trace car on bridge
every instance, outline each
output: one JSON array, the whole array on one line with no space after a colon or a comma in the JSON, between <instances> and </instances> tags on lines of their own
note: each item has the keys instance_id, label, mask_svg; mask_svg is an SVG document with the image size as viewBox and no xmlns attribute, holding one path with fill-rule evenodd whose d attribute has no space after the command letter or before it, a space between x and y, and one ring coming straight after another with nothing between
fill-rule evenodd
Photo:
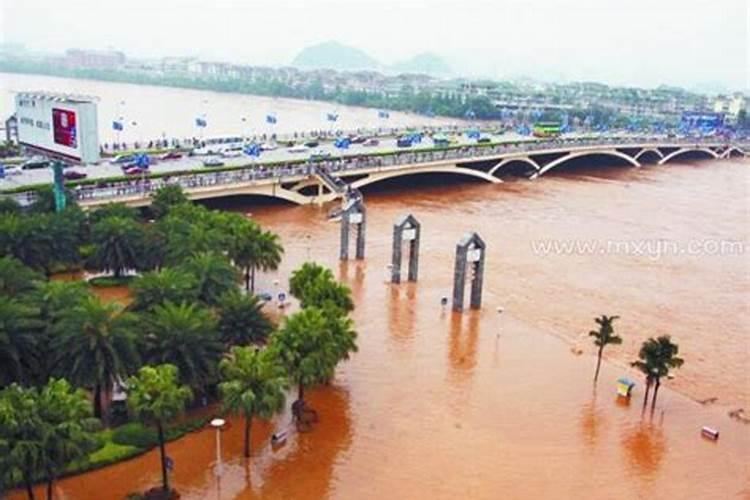
<instances>
[{"instance_id":1,"label":"car on bridge","mask_svg":"<svg viewBox=\"0 0 750 500\"><path fill-rule=\"evenodd\" d=\"M84 179L88 176L87 175L86 173L74 170L68 170L63 173L63 178L66 180L77 180Z\"/></svg>"},{"instance_id":2,"label":"car on bridge","mask_svg":"<svg viewBox=\"0 0 750 500\"><path fill-rule=\"evenodd\" d=\"M48 167L50 165L50 161L46 158L41 156L36 156L31 158L22 164L21 168L24 170L33 169L39 169Z\"/></svg>"},{"instance_id":3,"label":"car on bridge","mask_svg":"<svg viewBox=\"0 0 750 500\"><path fill-rule=\"evenodd\" d=\"M161 160L172 160L181 159L183 156L183 154L177 151L170 151L163 154L158 158Z\"/></svg>"},{"instance_id":4,"label":"car on bridge","mask_svg":"<svg viewBox=\"0 0 750 500\"><path fill-rule=\"evenodd\" d=\"M327 151L320 149L313 153L309 156L309 160L314 161L319 161L331 158L331 153Z\"/></svg>"},{"instance_id":5,"label":"car on bridge","mask_svg":"<svg viewBox=\"0 0 750 500\"><path fill-rule=\"evenodd\" d=\"M128 154L122 154L114 157L110 160L111 165L112 164L123 164L134 161L136 159L136 155Z\"/></svg>"},{"instance_id":6,"label":"car on bridge","mask_svg":"<svg viewBox=\"0 0 750 500\"><path fill-rule=\"evenodd\" d=\"M204 159L202 163L204 167L220 167L225 165L223 161L219 158L215 157L212 157Z\"/></svg>"},{"instance_id":7,"label":"car on bridge","mask_svg":"<svg viewBox=\"0 0 750 500\"><path fill-rule=\"evenodd\" d=\"M411 147L413 144L412 138L408 137L401 137L397 139L397 147Z\"/></svg>"},{"instance_id":8,"label":"car on bridge","mask_svg":"<svg viewBox=\"0 0 750 500\"><path fill-rule=\"evenodd\" d=\"M136 166L130 166L122 169L124 174L129 176L142 175L148 172L148 169L142 167Z\"/></svg>"}]
</instances>

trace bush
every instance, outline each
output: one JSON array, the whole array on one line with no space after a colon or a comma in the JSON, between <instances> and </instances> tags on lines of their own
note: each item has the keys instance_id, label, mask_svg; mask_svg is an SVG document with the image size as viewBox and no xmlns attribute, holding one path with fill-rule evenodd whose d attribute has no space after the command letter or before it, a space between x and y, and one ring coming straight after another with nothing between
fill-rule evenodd
<instances>
[{"instance_id":1,"label":"bush","mask_svg":"<svg viewBox=\"0 0 750 500\"><path fill-rule=\"evenodd\" d=\"M116 444L132 446L143 449L148 449L158 444L158 436L156 431L141 424L136 422L132 422L121 426L115 429L112 436L112 441Z\"/></svg>"}]
</instances>

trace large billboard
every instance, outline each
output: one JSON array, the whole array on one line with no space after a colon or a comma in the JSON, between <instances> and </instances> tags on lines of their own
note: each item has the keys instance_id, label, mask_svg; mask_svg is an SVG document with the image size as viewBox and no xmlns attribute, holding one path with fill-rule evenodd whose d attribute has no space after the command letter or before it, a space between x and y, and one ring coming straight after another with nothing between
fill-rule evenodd
<instances>
[{"instance_id":1,"label":"large billboard","mask_svg":"<svg viewBox=\"0 0 750 500\"><path fill-rule=\"evenodd\" d=\"M19 143L39 152L75 162L94 163L98 161L100 151L98 137L96 99L87 97L39 92L25 92L16 94L16 111Z\"/></svg>"}]
</instances>

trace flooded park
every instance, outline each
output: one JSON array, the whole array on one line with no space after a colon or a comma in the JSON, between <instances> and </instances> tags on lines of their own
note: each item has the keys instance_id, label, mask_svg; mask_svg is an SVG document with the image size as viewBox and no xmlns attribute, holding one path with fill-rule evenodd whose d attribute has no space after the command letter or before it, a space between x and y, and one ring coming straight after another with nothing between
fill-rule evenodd
<instances>
[{"instance_id":1,"label":"flooded park","mask_svg":"<svg viewBox=\"0 0 750 500\"><path fill-rule=\"evenodd\" d=\"M245 212L281 237L286 252L279 271L259 276L259 289L273 293L286 288L290 272L308 259L328 265L353 291L359 351L340 367L332 383L309 391L309 402L321 416L311 433L292 433L284 446L271 447L270 435L291 425L288 412L254 426L252 458L242 457L242 425L232 425L222 434L222 471L217 475L215 432L207 428L166 445L174 464L171 480L184 499L347 499L386 498L431 499L654 498L707 499L750 498L750 425L728 415L733 411L750 408L748 298L750 292L748 160L731 159L628 168L609 166L562 168L536 181L513 181L493 185L419 175L376 184L363 191L368 216L365 260L339 261L339 225L326 218L331 207L297 206L246 198L213 202L214 207ZM140 457L58 482L57 498L72 500L120 499L159 483L158 450ZM455 313L440 303L451 294L456 243L469 231L476 231L487 244L482 309ZM664 387L654 410L642 411L643 378L629 366L644 339L670 333L686 363ZM419 280L415 283L389 284L393 223L405 214L413 214L421 224ZM607 348L598 384L592 385L596 350L587 334L600 314L621 316L616 328L624 344ZM628 376L637 382L631 401L617 398L615 384L620 376ZM721 430L718 442L700 437L703 425ZM112 299L127 300L116 289Z\"/></svg>"}]
</instances>

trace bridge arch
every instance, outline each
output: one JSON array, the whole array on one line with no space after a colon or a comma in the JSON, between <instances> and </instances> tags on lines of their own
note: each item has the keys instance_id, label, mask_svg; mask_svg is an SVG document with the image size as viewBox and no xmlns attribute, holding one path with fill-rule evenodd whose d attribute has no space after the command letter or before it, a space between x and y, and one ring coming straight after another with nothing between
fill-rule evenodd
<instances>
[{"instance_id":1,"label":"bridge arch","mask_svg":"<svg viewBox=\"0 0 750 500\"><path fill-rule=\"evenodd\" d=\"M496 172L506 165L515 162L521 162L530 165L534 170L536 174L540 169L539 165L532 159L528 157L509 157L511 158L506 158L501 161L496 165L489 170L489 175L495 176Z\"/></svg>"},{"instance_id":2,"label":"bridge arch","mask_svg":"<svg viewBox=\"0 0 750 500\"><path fill-rule=\"evenodd\" d=\"M686 153L693 152L701 152L711 156L711 157L717 159L721 156L711 149L707 148L697 147L690 147L686 148L683 148L676 150L662 158L659 162L660 166L664 164L676 157Z\"/></svg>"},{"instance_id":3,"label":"bridge arch","mask_svg":"<svg viewBox=\"0 0 750 500\"><path fill-rule=\"evenodd\" d=\"M733 153L736 153L742 156L746 154L742 149L736 146L730 146L719 156L722 158L731 158Z\"/></svg>"},{"instance_id":4,"label":"bridge arch","mask_svg":"<svg viewBox=\"0 0 750 500\"><path fill-rule=\"evenodd\" d=\"M655 148L643 148L639 153L635 155L634 160L638 161L640 157L647 153L653 153L657 155L660 159L664 159L664 154L659 150Z\"/></svg>"},{"instance_id":5,"label":"bridge arch","mask_svg":"<svg viewBox=\"0 0 750 500\"><path fill-rule=\"evenodd\" d=\"M185 194L189 200L215 199L236 196L258 196L276 198L291 202L296 205L301 205L308 204L315 197L308 197L300 193L285 189L277 185L265 186L252 185L250 186L230 187L226 186L222 189L198 190L186 190Z\"/></svg>"},{"instance_id":6,"label":"bridge arch","mask_svg":"<svg viewBox=\"0 0 750 500\"><path fill-rule=\"evenodd\" d=\"M600 155L611 156L623 159L635 167L639 167L641 166L639 162L633 158L619 151L607 150L599 151L593 150L591 151L584 151L572 152L545 165L539 170L538 175L542 175L554 168L570 160L581 157Z\"/></svg>"},{"instance_id":7,"label":"bridge arch","mask_svg":"<svg viewBox=\"0 0 750 500\"><path fill-rule=\"evenodd\" d=\"M445 173L463 175L478 178L493 183L501 183L501 180L487 173L480 171L466 168L450 166L430 166L430 167L411 170L403 169L372 173L367 177L357 180L351 184L351 188L358 189L377 182L398 177L434 173Z\"/></svg>"}]
</instances>

